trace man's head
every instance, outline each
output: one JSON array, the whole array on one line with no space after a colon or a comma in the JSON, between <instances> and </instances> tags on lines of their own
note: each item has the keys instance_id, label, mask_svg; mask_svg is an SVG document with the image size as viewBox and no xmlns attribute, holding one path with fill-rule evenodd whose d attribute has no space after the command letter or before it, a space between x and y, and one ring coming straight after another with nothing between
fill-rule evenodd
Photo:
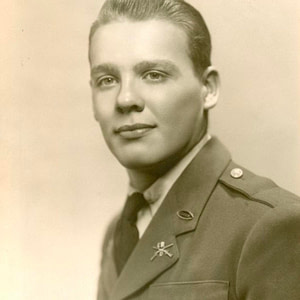
<instances>
[{"instance_id":1,"label":"man's head","mask_svg":"<svg viewBox=\"0 0 300 300\"><path fill-rule=\"evenodd\" d=\"M182 0L109 0L104 3L96 20L91 27L89 39L89 44L91 44L91 40L96 30L102 25L121 20L126 19L133 21L162 20L169 21L183 30L186 34L188 38L188 53L193 63L196 74L204 70L211 65L211 40L209 32L204 20L199 12L193 7L184 1Z\"/></svg>"},{"instance_id":2,"label":"man's head","mask_svg":"<svg viewBox=\"0 0 300 300\"><path fill-rule=\"evenodd\" d=\"M167 170L186 154L201 138L205 134L207 127L207 111L216 104L218 93L218 75L214 68L210 66L210 45L208 32L201 16L192 8L184 2L176 0L153 0L149 1L133 0L107 0L99 15L98 21L93 25L90 36L90 47L91 81L95 118L99 122L105 139L110 149L120 162L129 170L139 170L144 172L161 173ZM192 23L187 14L188 9L192 14L193 21L200 16L201 24L204 24L204 35L198 32L198 45L203 44L205 54L200 55L201 49L197 49L198 55L192 53L191 46L191 38L186 29L187 25ZM161 7L171 12L172 20L162 16ZM185 27L179 25L175 20L185 23ZM152 10L148 11L151 6Z\"/></svg>"}]
</instances>

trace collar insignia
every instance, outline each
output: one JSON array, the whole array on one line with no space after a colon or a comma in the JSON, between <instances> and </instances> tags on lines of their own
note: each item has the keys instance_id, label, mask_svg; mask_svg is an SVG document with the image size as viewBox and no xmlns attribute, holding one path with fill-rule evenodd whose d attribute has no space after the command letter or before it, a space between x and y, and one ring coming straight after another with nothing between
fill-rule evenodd
<instances>
[{"instance_id":1,"label":"collar insignia","mask_svg":"<svg viewBox=\"0 0 300 300\"><path fill-rule=\"evenodd\" d=\"M163 241L158 243L157 242L157 246L152 248L156 251L155 252L153 256L152 256L150 260L153 261L157 256L162 257L163 255L167 255L170 258L174 257L172 256L174 255L167 250L167 249L173 246L173 244L165 245L165 242Z\"/></svg>"}]
</instances>

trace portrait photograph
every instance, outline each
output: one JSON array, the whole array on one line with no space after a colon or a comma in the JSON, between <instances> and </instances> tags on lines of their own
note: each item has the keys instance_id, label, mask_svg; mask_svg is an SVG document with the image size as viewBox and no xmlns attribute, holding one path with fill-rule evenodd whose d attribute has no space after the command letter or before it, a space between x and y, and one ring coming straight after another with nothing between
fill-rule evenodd
<instances>
[{"instance_id":1,"label":"portrait photograph","mask_svg":"<svg viewBox=\"0 0 300 300\"><path fill-rule=\"evenodd\" d=\"M68 299L121 300L197 299L209 300L300 300L300 78L300 4L295 0L278 1L266 0L98 0L26 1L15 0L2 3L0 102L0 300L64 300Z\"/></svg>"}]
</instances>

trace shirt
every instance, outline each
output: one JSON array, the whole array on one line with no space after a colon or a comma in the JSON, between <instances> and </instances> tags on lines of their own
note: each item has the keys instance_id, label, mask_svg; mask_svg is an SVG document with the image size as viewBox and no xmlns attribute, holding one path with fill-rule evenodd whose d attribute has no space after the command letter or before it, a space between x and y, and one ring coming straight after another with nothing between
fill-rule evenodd
<instances>
[{"instance_id":1,"label":"shirt","mask_svg":"<svg viewBox=\"0 0 300 300\"><path fill-rule=\"evenodd\" d=\"M161 177L156 180L150 187L143 192L143 194L149 205L141 210L138 214L138 217L136 225L139 232L139 237L141 238L151 221L153 217L162 203L165 197L173 185L185 169L194 158L196 155L211 138L210 134L206 134L200 141L200 142L193 147L177 164ZM138 192L136 189L129 185L128 192L128 196L132 195L133 193Z\"/></svg>"}]
</instances>

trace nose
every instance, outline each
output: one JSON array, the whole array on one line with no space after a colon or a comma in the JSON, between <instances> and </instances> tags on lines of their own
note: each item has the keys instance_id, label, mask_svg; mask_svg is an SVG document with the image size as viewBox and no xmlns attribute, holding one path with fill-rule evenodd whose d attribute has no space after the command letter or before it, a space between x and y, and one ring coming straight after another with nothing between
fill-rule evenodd
<instances>
[{"instance_id":1,"label":"nose","mask_svg":"<svg viewBox=\"0 0 300 300\"><path fill-rule=\"evenodd\" d=\"M136 112L140 112L144 110L145 105L143 100L139 93L139 92L133 81L129 80L125 81L127 82L122 82L120 86L120 89L117 98L117 110L122 113L127 113L135 111Z\"/></svg>"}]
</instances>

